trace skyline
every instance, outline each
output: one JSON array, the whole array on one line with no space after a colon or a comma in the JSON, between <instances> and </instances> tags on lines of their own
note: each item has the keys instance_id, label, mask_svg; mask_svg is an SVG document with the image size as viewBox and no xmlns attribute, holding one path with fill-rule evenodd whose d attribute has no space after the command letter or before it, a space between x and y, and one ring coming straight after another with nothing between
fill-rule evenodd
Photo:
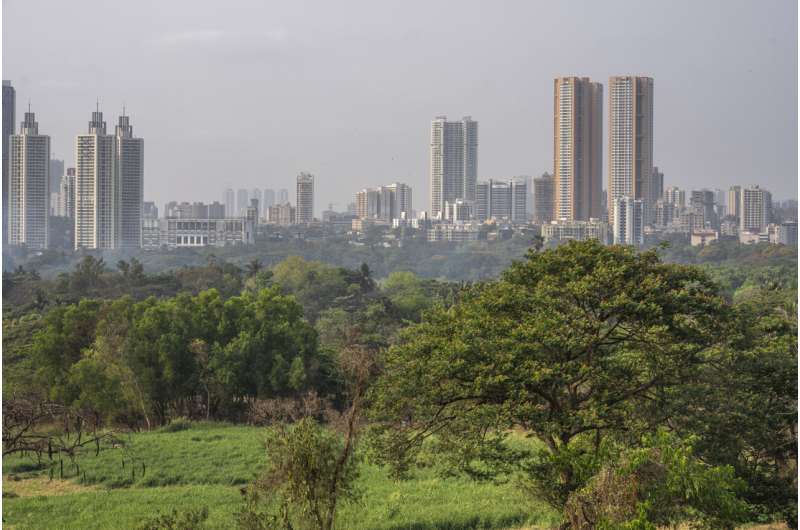
<instances>
[{"instance_id":1,"label":"skyline","mask_svg":"<svg viewBox=\"0 0 800 530\"><path fill-rule=\"evenodd\" d=\"M428 20L419 4L392 12L362 4L358 24L348 24L334 8L320 4L312 11L319 16L302 17L307 10L290 5L265 8L244 1L214 19L207 6L197 6L185 20L180 18L182 4L131 6L131 29L109 23L94 32L108 46L86 48L86 38L77 39L85 24L111 15L110 8L94 2L78 2L95 10L12 0L4 5L3 76L17 88L17 113L30 98L41 126L52 137L52 155L74 166L73 144L99 96L103 112L117 115L124 104L140 135L148 141L144 199L161 204L171 200L219 201L224 188L291 188L298 172L315 174L315 215L332 202L342 211L358 189L396 180L414 187L416 205L428 205L429 123L436 115L473 116L481 128L478 180L552 172L553 78L569 75L589 77L605 86L613 75L641 75L655 78L654 163L665 173L665 186L721 188L759 183L780 199L797 198L797 6L791 2L713 2L644 6L619 1L597 6L513 5L504 10L482 10L477 4L461 3L445 28L436 22L448 4L431 5ZM550 23L524 33L515 30L537 10L556 20L572 13L575 40L563 51L549 47ZM634 20L659 20L622 36L612 18L622 5ZM603 153L607 152L608 111L603 109ZM267 13L267 31L252 23ZM54 21L75 28L69 32L54 30ZM158 22L143 19L144 12L159 12ZM84 53L79 65L71 54L79 46ZM458 30L486 28L482 36ZM74 13L91 11L95 16L76 19ZM125 46L125 60L112 59ZM603 166L603 182L606 189L609 171ZM41 24L25 23L35 13ZM592 58L577 51L593 49Z\"/></svg>"}]
</instances>

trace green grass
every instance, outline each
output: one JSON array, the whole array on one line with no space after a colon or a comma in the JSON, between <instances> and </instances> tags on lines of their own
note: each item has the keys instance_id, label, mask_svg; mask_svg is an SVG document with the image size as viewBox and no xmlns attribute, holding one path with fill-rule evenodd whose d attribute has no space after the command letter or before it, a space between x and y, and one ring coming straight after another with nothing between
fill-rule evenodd
<instances>
[{"instance_id":1,"label":"green grass","mask_svg":"<svg viewBox=\"0 0 800 530\"><path fill-rule=\"evenodd\" d=\"M262 445L263 428L198 423L149 433L136 434L127 439L126 448L106 449L97 456L86 454L79 461L80 473L65 461L65 474L74 482L92 486L93 490L46 496L4 498L3 523L11 528L79 528L83 529L132 528L158 513L205 506L209 509L208 528L232 528L241 502L240 488L254 477L267 458ZM501 484L476 483L465 478L440 478L433 469L418 470L410 480L392 481L380 467L364 463L361 469L359 488L364 494L358 502L343 505L338 527L344 529L445 530L506 528L525 525L553 526L557 520L552 512L524 497L513 483ZM3 473L21 477L48 477L48 470L39 468L31 458L4 458ZM5 491L14 491L14 481L5 482ZM135 457L135 476L131 472L131 457ZM141 462L145 463L145 474L141 473Z\"/></svg>"}]
</instances>

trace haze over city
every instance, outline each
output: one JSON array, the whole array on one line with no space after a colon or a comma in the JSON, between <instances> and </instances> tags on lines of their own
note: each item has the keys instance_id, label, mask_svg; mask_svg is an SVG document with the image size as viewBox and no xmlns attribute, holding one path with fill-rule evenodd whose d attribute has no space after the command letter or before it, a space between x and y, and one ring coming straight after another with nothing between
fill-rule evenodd
<instances>
[{"instance_id":1,"label":"haze over city","mask_svg":"<svg viewBox=\"0 0 800 530\"><path fill-rule=\"evenodd\" d=\"M189 1L139 2L124 6L97 1L59 3L36 0L4 1L3 34L3 77L15 83L18 117L30 101L42 131L52 137L52 156L73 165L75 135L85 132L97 99L110 122L126 106L136 135L146 139L145 200L221 200L224 188L294 188L295 176L305 170L316 175L316 214L331 204L342 210L360 188L400 180L414 187L416 208L428 208L430 121L443 113L456 120L467 114L480 122L479 179L541 174L553 169L553 77L565 75L587 76L606 86L611 75L644 75L655 79L654 160L671 186L726 188L734 184L760 183L778 199L797 197L797 4L790 1L744 2L513 2L501 9L477 2L404 2L391 6L367 2L290 2L263 6L262 2L233 1L224 6Z\"/></svg>"}]
</instances>

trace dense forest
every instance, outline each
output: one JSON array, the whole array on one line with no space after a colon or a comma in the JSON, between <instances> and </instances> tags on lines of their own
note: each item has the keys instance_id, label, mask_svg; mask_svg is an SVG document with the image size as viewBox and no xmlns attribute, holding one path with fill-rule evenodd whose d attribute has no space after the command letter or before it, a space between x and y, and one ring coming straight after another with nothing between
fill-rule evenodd
<instances>
[{"instance_id":1,"label":"dense forest","mask_svg":"<svg viewBox=\"0 0 800 530\"><path fill-rule=\"evenodd\" d=\"M340 502L358 494L353 487L361 458L377 464L398 481L434 460L443 472L482 481L514 480L531 499L549 504L568 528L649 528L682 522L726 529L751 521L783 520L796 528L797 463L797 249L771 245L716 244L705 247L662 246L642 252L585 241L547 250L535 241L514 239L458 247L410 244L402 249L293 241L270 247L130 256L28 256L3 277L3 340L4 454L27 453L50 456L59 438L44 432L55 417L78 422L100 452L103 432L148 431L182 421L221 421L268 427L270 464L250 487L238 520L242 528L332 528ZM79 458L82 444L58 447ZM515 443L521 435L534 445Z\"/></svg>"}]
</instances>

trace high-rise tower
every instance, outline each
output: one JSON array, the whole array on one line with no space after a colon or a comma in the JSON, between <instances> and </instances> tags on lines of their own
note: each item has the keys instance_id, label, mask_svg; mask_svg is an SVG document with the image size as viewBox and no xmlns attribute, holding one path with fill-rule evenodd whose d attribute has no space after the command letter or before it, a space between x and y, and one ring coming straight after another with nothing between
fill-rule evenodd
<instances>
[{"instance_id":1,"label":"high-rise tower","mask_svg":"<svg viewBox=\"0 0 800 530\"><path fill-rule=\"evenodd\" d=\"M50 136L40 135L34 113L26 112L20 127L20 133L9 137L9 208L3 213L8 217L9 245L23 245L33 249L47 249L48 243L50 189L49 163L50 159Z\"/></svg>"},{"instance_id":2,"label":"high-rise tower","mask_svg":"<svg viewBox=\"0 0 800 530\"><path fill-rule=\"evenodd\" d=\"M654 181L653 162L653 79L648 77L624 76L610 77L608 90L609 106L609 115L608 200L610 221L613 225L614 206L620 197L629 197L642 200L645 224L650 222L655 201L659 199Z\"/></svg>"},{"instance_id":3,"label":"high-rise tower","mask_svg":"<svg viewBox=\"0 0 800 530\"><path fill-rule=\"evenodd\" d=\"M296 223L307 223L313 220L314 204L314 176L309 173L301 173L297 176L296 189Z\"/></svg>"},{"instance_id":4,"label":"high-rise tower","mask_svg":"<svg viewBox=\"0 0 800 530\"><path fill-rule=\"evenodd\" d=\"M3 80L2 83L2 190L2 208L3 212L2 231L2 238L3 244L8 243L8 229L9 185L9 137L14 134L15 120L15 104L16 96L14 88L9 80Z\"/></svg>"},{"instance_id":5,"label":"high-rise tower","mask_svg":"<svg viewBox=\"0 0 800 530\"><path fill-rule=\"evenodd\" d=\"M555 218L566 220L585 220L602 217L602 95L603 89L602 84L590 81L587 77L561 77L554 80L554 167Z\"/></svg>"},{"instance_id":6,"label":"high-rise tower","mask_svg":"<svg viewBox=\"0 0 800 530\"><path fill-rule=\"evenodd\" d=\"M92 115L87 134L77 135L76 142L75 224L75 249L117 249L119 242L118 185L117 178L115 136L106 134L106 123L103 119L103 114L97 109Z\"/></svg>"},{"instance_id":7,"label":"high-rise tower","mask_svg":"<svg viewBox=\"0 0 800 530\"><path fill-rule=\"evenodd\" d=\"M124 115L124 110L116 128L116 163L117 167L118 199L119 246L125 248L140 248L142 244L143 175L143 138L133 137L133 130L128 116Z\"/></svg>"},{"instance_id":8,"label":"high-rise tower","mask_svg":"<svg viewBox=\"0 0 800 530\"><path fill-rule=\"evenodd\" d=\"M474 202L477 182L478 142L478 123L468 116L457 122L448 122L446 116L440 116L431 121L430 154L431 216L436 217L442 213L446 202L453 203L457 198Z\"/></svg>"}]
</instances>

